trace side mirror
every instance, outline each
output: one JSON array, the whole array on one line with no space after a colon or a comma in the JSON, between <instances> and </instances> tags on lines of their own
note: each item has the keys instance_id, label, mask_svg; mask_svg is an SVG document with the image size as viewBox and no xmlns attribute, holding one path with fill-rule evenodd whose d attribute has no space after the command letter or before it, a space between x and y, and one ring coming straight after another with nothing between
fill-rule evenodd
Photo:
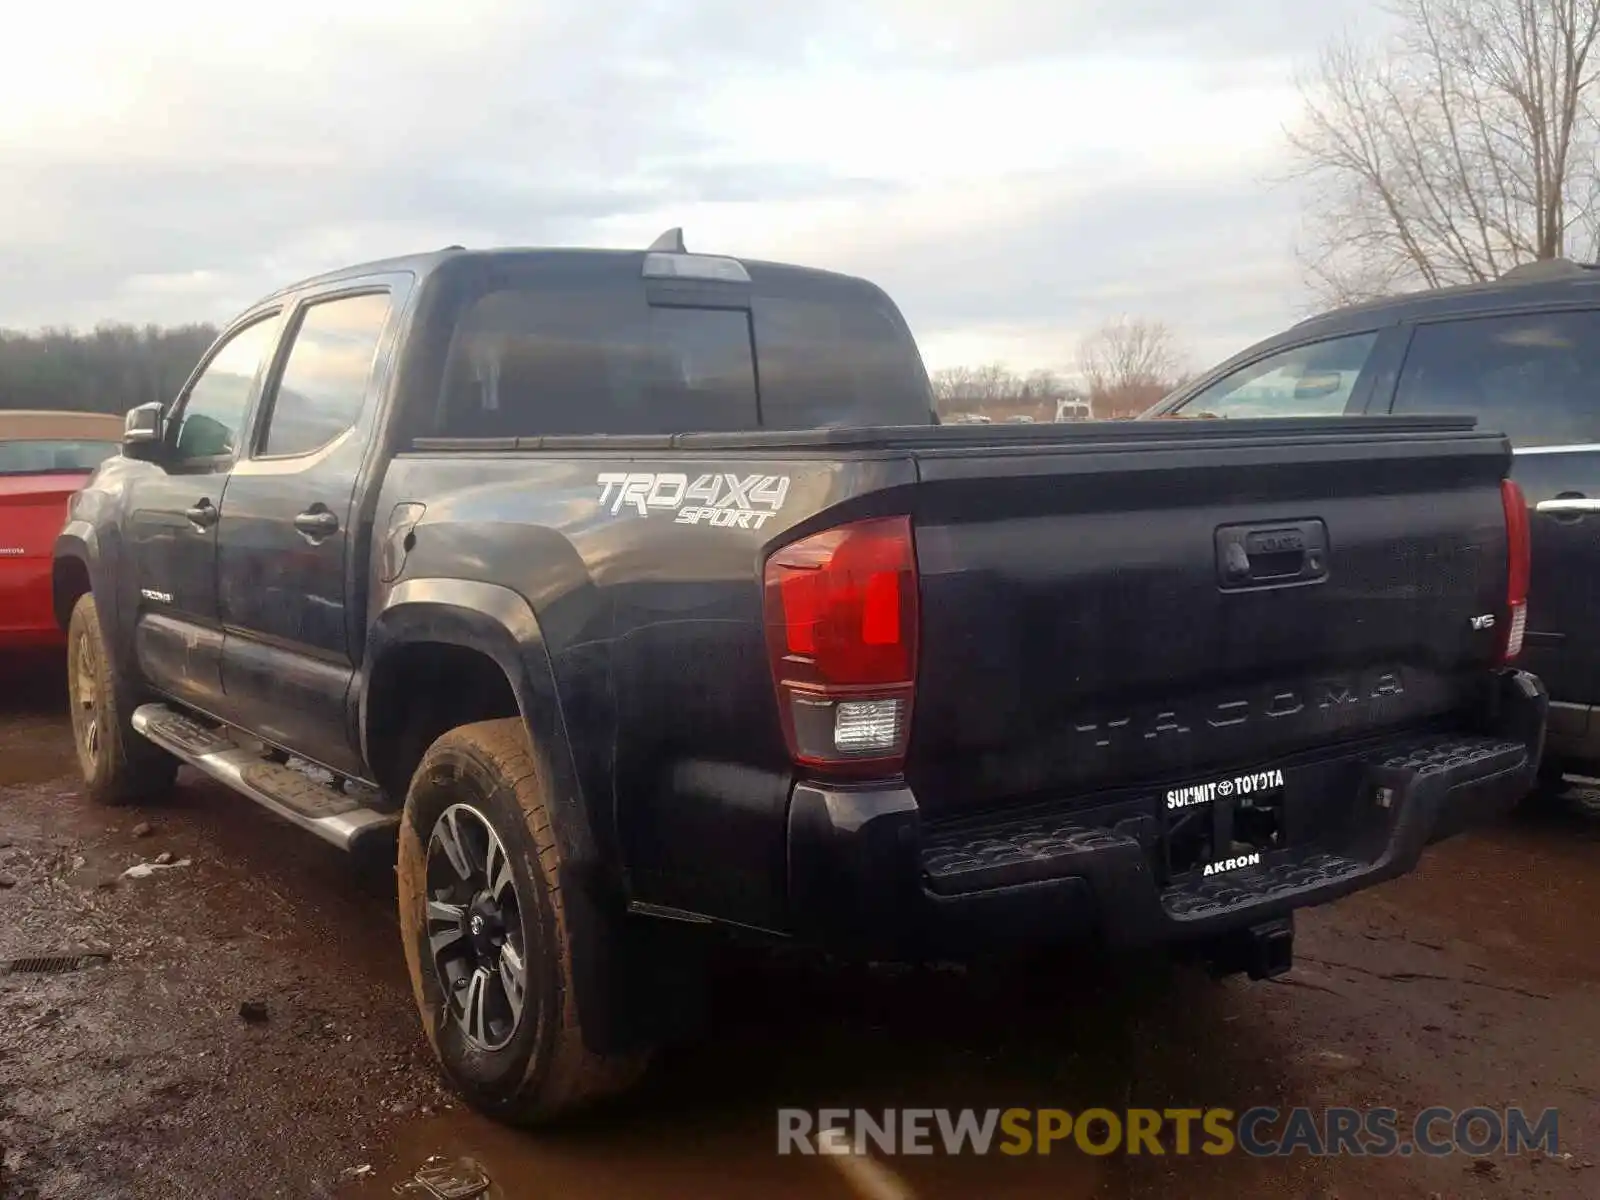
<instances>
[{"instance_id":1,"label":"side mirror","mask_svg":"<svg viewBox=\"0 0 1600 1200\"><path fill-rule=\"evenodd\" d=\"M155 457L163 443L165 430L164 407L160 402L152 402L132 408L126 413L122 443L124 457L148 460Z\"/></svg>"}]
</instances>

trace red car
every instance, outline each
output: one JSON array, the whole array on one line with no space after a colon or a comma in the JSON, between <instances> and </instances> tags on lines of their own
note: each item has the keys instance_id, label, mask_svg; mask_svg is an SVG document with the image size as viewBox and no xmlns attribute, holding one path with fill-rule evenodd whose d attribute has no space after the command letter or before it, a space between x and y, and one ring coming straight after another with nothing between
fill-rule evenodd
<instances>
[{"instance_id":1,"label":"red car","mask_svg":"<svg viewBox=\"0 0 1600 1200\"><path fill-rule=\"evenodd\" d=\"M0 410L0 651L63 645L65 637L55 620L52 598L52 559L55 539L65 522L68 500L102 461L119 450L124 418L95 413Z\"/></svg>"}]
</instances>

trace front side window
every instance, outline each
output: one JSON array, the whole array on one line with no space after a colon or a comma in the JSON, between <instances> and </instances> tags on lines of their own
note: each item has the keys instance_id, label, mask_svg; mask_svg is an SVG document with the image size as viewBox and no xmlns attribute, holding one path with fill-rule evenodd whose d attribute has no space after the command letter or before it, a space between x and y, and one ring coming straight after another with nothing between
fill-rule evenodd
<instances>
[{"instance_id":1,"label":"front side window","mask_svg":"<svg viewBox=\"0 0 1600 1200\"><path fill-rule=\"evenodd\" d=\"M181 411L175 445L178 458L185 461L233 456L237 445L238 435L257 373L268 351L275 343L277 327L275 316L268 316L238 331L214 354L192 386Z\"/></svg>"},{"instance_id":2,"label":"front side window","mask_svg":"<svg viewBox=\"0 0 1600 1200\"><path fill-rule=\"evenodd\" d=\"M378 345L388 321L391 297L385 292L337 298L310 304L300 319L280 378L270 403L261 454L269 456L291 456L309 453L330 443L356 423L366 399Z\"/></svg>"},{"instance_id":3,"label":"front side window","mask_svg":"<svg viewBox=\"0 0 1600 1200\"><path fill-rule=\"evenodd\" d=\"M1471 319L1417 327L1400 376L1393 408L1396 413L1444 413L1476 416L1478 428L1506 434L1518 446L1600 443L1600 311L1571 311Z\"/></svg>"},{"instance_id":4,"label":"front side window","mask_svg":"<svg viewBox=\"0 0 1600 1200\"><path fill-rule=\"evenodd\" d=\"M1234 371L1185 402L1173 415L1184 417L1213 418L1311 417L1344 415L1357 382L1379 336L1371 332L1307 344L1280 351Z\"/></svg>"}]
</instances>

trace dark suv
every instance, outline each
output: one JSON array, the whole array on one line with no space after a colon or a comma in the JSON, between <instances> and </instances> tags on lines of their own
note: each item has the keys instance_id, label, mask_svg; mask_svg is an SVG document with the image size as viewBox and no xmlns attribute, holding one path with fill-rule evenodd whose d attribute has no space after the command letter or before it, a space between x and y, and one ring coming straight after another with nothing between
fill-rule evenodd
<instances>
[{"instance_id":1,"label":"dark suv","mask_svg":"<svg viewBox=\"0 0 1600 1200\"><path fill-rule=\"evenodd\" d=\"M1515 448L1514 475L1529 503L1533 553L1523 664L1545 680L1551 699L1545 771L1553 776L1579 765L1600 763L1600 337L1600 268L1559 260L1516 268L1495 282L1406 295L1338 310L1306 321L1239 354L1151 408L1144 417L1247 417L1454 413L1475 415L1480 427L1505 432Z\"/></svg>"}]
</instances>

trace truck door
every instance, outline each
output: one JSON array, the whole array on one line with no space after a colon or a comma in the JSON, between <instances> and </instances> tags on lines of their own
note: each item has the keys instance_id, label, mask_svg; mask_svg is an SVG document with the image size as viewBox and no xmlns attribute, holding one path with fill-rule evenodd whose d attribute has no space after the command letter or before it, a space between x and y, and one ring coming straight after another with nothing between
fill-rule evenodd
<instances>
[{"instance_id":1,"label":"truck door","mask_svg":"<svg viewBox=\"0 0 1600 1200\"><path fill-rule=\"evenodd\" d=\"M129 489L122 611L140 673L150 685L209 712L221 709L220 656L223 639L217 610L216 533L225 481L236 456L249 409L263 367L278 339L281 312L273 310L249 316L215 345L169 411L166 446L149 469L131 477Z\"/></svg>"},{"instance_id":2,"label":"truck door","mask_svg":"<svg viewBox=\"0 0 1600 1200\"><path fill-rule=\"evenodd\" d=\"M1476 414L1480 427L1504 431L1515 448L1513 473L1530 507L1532 563L1525 648L1520 664L1544 679L1551 695L1550 748L1555 755L1600 756L1600 632L1594 617L1600 610L1600 310L1572 310L1482 317L1418 325L1406 356L1392 407L1396 413L1455 412Z\"/></svg>"},{"instance_id":3,"label":"truck door","mask_svg":"<svg viewBox=\"0 0 1600 1200\"><path fill-rule=\"evenodd\" d=\"M351 624L365 619L350 597L363 594L365 543L352 537L353 494L377 421L376 386L385 374L395 308L405 281L387 277L302 293L291 314L284 348L267 378L246 449L229 478L218 529L218 608L223 627L222 680L229 720L269 741L342 773L362 774L357 737L345 706L353 674Z\"/></svg>"}]
</instances>

